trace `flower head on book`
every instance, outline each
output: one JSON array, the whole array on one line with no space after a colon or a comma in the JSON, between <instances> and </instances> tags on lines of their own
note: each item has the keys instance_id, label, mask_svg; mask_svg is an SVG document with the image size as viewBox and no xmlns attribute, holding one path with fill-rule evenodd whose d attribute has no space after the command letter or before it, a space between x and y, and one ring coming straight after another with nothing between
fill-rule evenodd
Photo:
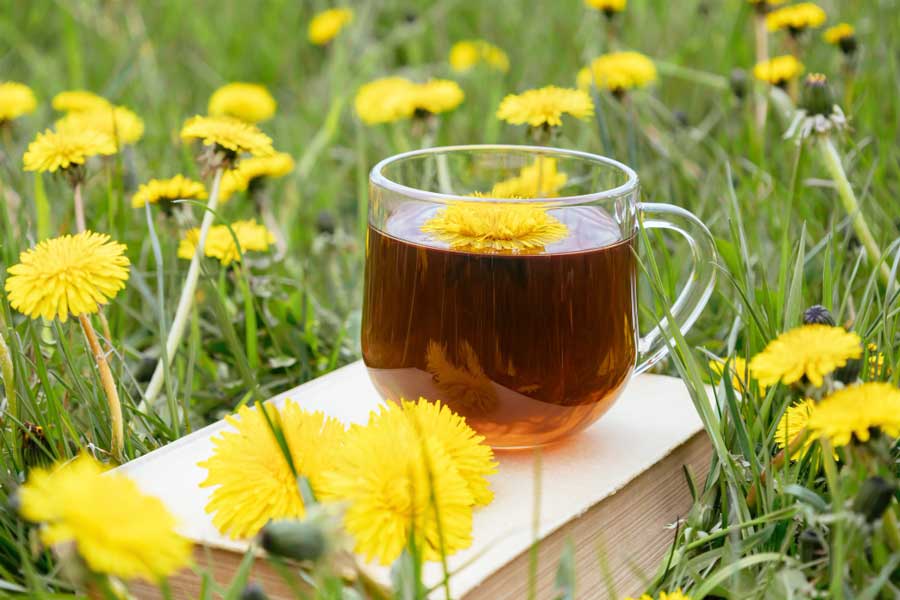
<instances>
[{"instance_id":1,"label":"flower head on book","mask_svg":"<svg viewBox=\"0 0 900 600\"><path fill-rule=\"evenodd\" d=\"M201 486L214 488L206 510L213 515L213 523L223 533L233 538L248 538L254 536L269 520L305 517L306 507L295 476L264 414L258 406L242 407L236 415L225 418L232 428L213 438L213 455L198 465L209 472ZM295 401L287 400L279 411L266 406L270 418L278 421L297 475L306 477L315 495L321 491L323 474L334 467L336 449L345 433L339 422L322 414L304 411Z\"/></svg>"},{"instance_id":2,"label":"flower head on book","mask_svg":"<svg viewBox=\"0 0 900 600\"><path fill-rule=\"evenodd\" d=\"M841 327L818 324L810 324L801 326L785 332L769 343L763 351L753 357L749 366L751 374L763 385L770 386L778 383L791 384L806 378L813 386L822 387L825 377L837 369L847 364L848 360L859 358L863 352L860 337L855 333L847 331Z\"/></svg>"},{"instance_id":3,"label":"flower head on book","mask_svg":"<svg viewBox=\"0 0 900 600\"><path fill-rule=\"evenodd\" d=\"M89 455L83 454L68 463L51 470L36 469L19 491L20 511L27 520L41 524L41 539L46 546L61 547L71 544L91 571L128 579L141 578L151 580L163 579L191 563L191 544L175 532L176 521L159 499L142 493L134 482L124 476L104 473L103 467Z\"/></svg>"},{"instance_id":4,"label":"flower head on book","mask_svg":"<svg viewBox=\"0 0 900 600\"><path fill-rule=\"evenodd\" d=\"M473 507L490 502L491 494L485 477L496 470L492 452L460 417L441 404L421 399L417 402L390 403L371 415L368 425L352 427L339 451L332 469L324 475L322 499L347 502L345 526L356 542L356 551L383 564L392 563L409 543L415 543L429 560L451 554L471 544Z\"/></svg>"}]
</instances>

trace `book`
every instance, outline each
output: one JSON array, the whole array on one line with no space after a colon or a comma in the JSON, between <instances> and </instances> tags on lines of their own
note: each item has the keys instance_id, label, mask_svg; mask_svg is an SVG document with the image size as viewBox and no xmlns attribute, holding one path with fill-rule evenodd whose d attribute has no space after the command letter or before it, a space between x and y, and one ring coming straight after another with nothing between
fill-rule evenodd
<instances>
[{"instance_id":1,"label":"book","mask_svg":"<svg viewBox=\"0 0 900 600\"><path fill-rule=\"evenodd\" d=\"M496 497L490 505L475 511L472 546L449 557L451 597L472 600L527 597L530 550L537 534L537 597L553 598L555 575L563 548L570 543L574 549L577 598L603 598L638 594L654 574L675 536L674 524L693 504L684 466L698 482L707 475L712 449L683 382L677 378L646 374L635 377L607 414L580 434L540 450L538 470L534 450L498 451L499 470L490 480ZM196 465L212 453L211 438L229 425L222 420L118 468L148 493L158 496L179 520L181 533L194 541L197 565L208 567L220 584L228 583L249 546L224 537L214 528L205 508L211 489L198 487L207 472ZM309 411L319 410L346 423L364 423L381 401L362 362L357 362L272 398L275 405L289 397ZM272 599L293 597L277 573L263 560L256 560L251 575ZM197 598L201 582L196 570L185 570L169 580L175 598ZM425 569L426 584L436 585L444 578L440 564L430 562ZM155 587L137 582L131 590L138 598L159 598ZM388 569L373 566L369 575L384 584L389 581Z\"/></svg>"}]
</instances>

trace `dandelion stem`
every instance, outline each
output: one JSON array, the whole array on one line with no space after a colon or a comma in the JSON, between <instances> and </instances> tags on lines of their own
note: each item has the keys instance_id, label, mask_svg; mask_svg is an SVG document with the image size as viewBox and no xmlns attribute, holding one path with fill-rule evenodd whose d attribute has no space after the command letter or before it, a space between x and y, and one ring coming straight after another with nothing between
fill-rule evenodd
<instances>
[{"instance_id":1,"label":"dandelion stem","mask_svg":"<svg viewBox=\"0 0 900 600\"><path fill-rule=\"evenodd\" d=\"M199 277L200 269L200 263L207 235L213 221L215 211L218 205L221 179L223 174L223 168L219 167L215 172L208 204L202 220L196 248L191 261L176 311L166 341L165 352L158 362L144 396L144 401L148 404L152 404L156 399L162 388L166 372L172 361L182 338L190 314Z\"/></svg>"},{"instance_id":2,"label":"dandelion stem","mask_svg":"<svg viewBox=\"0 0 900 600\"><path fill-rule=\"evenodd\" d=\"M78 232L82 232L86 230L86 225L84 207L82 192L82 182L77 182L74 187L74 205L76 224L76 228Z\"/></svg>"},{"instance_id":3,"label":"dandelion stem","mask_svg":"<svg viewBox=\"0 0 900 600\"><path fill-rule=\"evenodd\" d=\"M768 36L765 15L761 13L756 13L754 21L756 58L757 64L767 61L769 59ZM755 113L757 129L761 131L765 128L767 114L768 112L768 93L757 94L755 109Z\"/></svg>"},{"instance_id":4,"label":"dandelion stem","mask_svg":"<svg viewBox=\"0 0 900 600\"><path fill-rule=\"evenodd\" d=\"M850 217L856 234L865 247L870 263L879 265L881 277L885 284L889 286L891 279L891 272L889 267L882 259L882 253L863 215L854 192L842 164L841 158L830 135L820 135L817 140L817 144L821 152L826 167L836 186L837 190L845 209Z\"/></svg>"},{"instance_id":5,"label":"dandelion stem","mask_svg":"<svg viewBox=\"0 0 900 600\"><path fill-rule=\"evenodd\" d=\"M101 348L94 328L86 314L80 314L78 318L85 336L98 368L101 383L106 395L109 406L111 425L111 452L114 459L119 463L123 462L124 442L124 432L122 411L116 385L105 354Z\"/></svg>"}]
</instances>

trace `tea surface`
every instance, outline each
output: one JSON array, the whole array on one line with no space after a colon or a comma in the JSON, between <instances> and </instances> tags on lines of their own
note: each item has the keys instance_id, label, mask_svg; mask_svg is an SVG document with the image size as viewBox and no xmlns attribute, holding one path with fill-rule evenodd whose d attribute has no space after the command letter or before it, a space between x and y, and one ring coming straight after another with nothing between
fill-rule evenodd
<instances>
[{"instance_id":1,"label":"tea surface","mask_svg":"<svg viewBox=\"0 0 900 600\"><path fill-rule=\"evenodd\" d=\"M630 376L636 358L635 267L632 238L622 239L617 224L602 210L588 206L550 211L569 228L569 236L533 254L482 254L453 250L421 231L421 226L436 210L408 205L387 221L386 232L369 225L362 340L363 357L377 388L386 398L438 398L459 413L495 447L520 447L544 444L586 427L608 409Z\"/></svg>"}]
</instances>

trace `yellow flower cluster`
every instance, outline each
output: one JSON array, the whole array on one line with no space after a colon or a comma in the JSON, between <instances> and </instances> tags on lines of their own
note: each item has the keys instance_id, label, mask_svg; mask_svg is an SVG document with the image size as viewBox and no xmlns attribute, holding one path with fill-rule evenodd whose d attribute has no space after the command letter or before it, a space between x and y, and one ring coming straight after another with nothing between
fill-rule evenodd
<instances>
[{"instance_id":1,"label":"yellow flower cluster","mask_svg":"<svg viewBox=\"0 0 900 600\"><path fill-rule=\"evenodd\" d=\"M75 316L95 313L124 287L129 275L129 262L125 254L126 246L112 241L108 235L86 231L75 235L68 235L43 241L34 248L21 252L19 263L9 268L5 287L10 304L16 310L34 319L41 317L49 320L55 318L65 322L70 314Z\"/></svg>"},{"instance_id":2,"label":"yellow flower cluster","mask_svg":"<svg viewBox=\"0 0 900 600\"><path fill-rule=\"evenodd\" d=\"M769 60L758 63L754 66L753 73L758 80L763 81L776 86L781 86L798 77L804 72L804 65L792 55L781 55L773 58Z\"/></svg>"},{"instance_id":3,"label":"yellow flower cluster","mask_svg":"<svg viewBox=\"0 0 900 600\"><path fill-rule=\"evenodd\" d=\"M451 248L479 252L516 252L542 249L548 244L564 239L568 233L566 225L553 216L542 206L525 202L497 202L461 201L447 206L422 225L421 230L448 244Z\"/></svg>"},{"instance_id":4,"label":"yellow flower cluster","mask_svg":"<svg viewBox=\"0 0 900 600\"><path fill-rule=\"evenodd\" d=\"M630 51L605 54L595 59L589 67L582 68L577 75L577 86L583 90L589 90L593 84L600 89L605 89L615 93L622 93L631 89L644 87L656 81L658 77L656 67L648 57L638 52Z\"/></svg>"},{"instance_id":5,"label":"yellow flower cluster","mask_svg":"<svg viewBox=\"0 0 900 600\"><path fill-rule=\"evenodd\" d=\"M213 523L222 533L237 539L252 537L271 519L304 517L306 510L293 473L260 407L242 407L237 414L225 419L232 428L213 438L213 456L198 465L208 471L201 487L214 487L205 511L213 515ZM266 404L270 418L279 424L289 448L294 468L308 479L315 494L321 493L323 474L334 467L335 455L332 449L338 446L344 434L342 423L321 414L303 411L295 401L287 400L279 411Z\"/></svg>"},{"instance_id":6,"label":"yellow flower cluster","mask_svg":"<svg viewBox=\"0 0 900 600\"><path fill-rule=\"evenodd\" d=\"M147 204L156 204L185 199L205 199L207 195L205 186L201 183L179 174L169 179L151 179L147 184L142 184L132 198L132 207L140 208Z\"/></svg>"},{"instance_id":7,"label":"yellow flower cluster","mask_svg":"<svg viewBox=\"0 0 900 600\"><path fill-rule=\"evenodd\" d=\"M794 34L799 33L807 29L820 27L828 19L825 11L817 5L811 2L804 2L784 7L770 12L766 17L767 28L771 31L786 30Z\"/></svg>"},{"instance_id":8,"label":"yellow flower cluster","mask_svg":"<svg viewBox=\"0 0 900 600\"><path fill-rule=\"evenodd\" d=\"M111 155L117 152L115 142L106 134L89 129L67 132L56 132L49 129L42 133L38 133L36 139L29 144L23 158L25 171L54 172L60 169L64 170L76 165L83 165L89 157L97 155Z\"/></svg>"},{"instance_id":9,"label":"yellow flower cluster","mask_svg":"<svg viewBox=\"0 0 900 600\"><path fill-rule=\"evenodd\" d=\"M225 172L222 179L220 194L220 199L225 200L235 193L243 191L256 182L265 178L279 178L287 175L294 169L294 160L288 153L277 152L271 156L253 157L241 160L235 169L231 169Z\"/></svg>"},{"instance_id":10,"label":"yellow flower cluster","mask_svg":"<svg viewBox=\"0 0 900 600\"><path fill-rule=\"evenodd\" d=\"M34 111L37 105L36 99L31 89L24 84L8 81L6 82L0 82L0 124L6 121L10 121L30 113Z\"/></svg>"},{"instance_id":11,"label":"yellow flower cluster","mask_svg":"<svg viewBox=\"0 0 900 600\"><path fill-rule=\"evenodd\" d=\"M133 481L124 476L106 473L98 462L84 453L71 462L53 470L35 469L19 491L21 514L30 521L43 524L40 531L41 539L47 546L73 544L91 571L110 574L124 579L160 580L191 564L192 544L175 531L176 521L159 499L142 493Z\"/></svg>"},{"instance_id":12,"label":"yellow flower cluster","mask_svg":"<svg viewBox=\"0 0 900 600\"><path fill-rule=\"evenodd\" d=\"M845 40L855 37L855 30L853 26L847 23L841 23L829 28L824 32L823 37L826 42L833 45L838 45Z\"/></svg>"},{"instance_id":13,"label":"yellow flower cluster","mask_svg":"<svg viewBox=\"0 0 900 600\"><path fill-rule=\"evenodd\" d=\"M284 434L296 473L307 478L316 497L325 502L337 501L347 504L345 527L356 540L356 552L385 564L395 561L413 534L425 546L427 558L435 558L439 547L437 527L440 521L445 551L451 553L471 543L472 509L492 501L487 476L497 471L492 452L459 416L440 404L421 399L417 402L390 403L371 415L367 426L355 425L347 432L340 424L317 413L307 413L289 399L279 411L267 404L268 415ZM295 478L260 408L242 408L236 417L227 419L232 428L213 439L213 456L199 464L209 472L202 486L214 488L208 508L218 529L234 538L252 537L268 520L305 515L305 506Z\"/></svg>"},{"instance_id":14,"label":"yellow flower cluster","mask_svg":"<svg viewBox=\"0 0 900 600\"><path fill-rule=\"evenodd\" d=\"M107 109L110 105L109 101L102 97L92 92L84 90L70 90L58 93L51 101L52 107L56 110L62 112L74 112L91 111L103 109Z\"/></svg>"},{"instance_id":15,"label":"yellow flower cluster","mask_svg":"<svg viewBox=\"0 0 900 600\"><path fill-rule=\"evenodd\" d=\"M584 4L588 7L603 11L607 13L613 13L625 11L627 4L627 0L584 0Z\"/></svg>"},{"instance_id":16,"label":"yellow flower cluster","mask_svg":"<svg viewBox=\"0 0 900 600\"><path fill-rule=\"evenodd\" d=\"M363 122L369 125L392 122L409 118L419 113L430 114L438 114L455 109L463 101L465 96L463 91L455 81L437 79L421 84L415 83L402 77L387 77L370 82L360 87L355 98L355 111Z\"/></svg>"},{"instance_id":17,"label":"yellow flower cluster","mask_svg":"<svg viewBox=\"0 0 900 600\"><path fill-rule=\"evenodd\" d=\"M506 53L500 48L484 40L464 40L456 43L452 46L449 56L449 62L453 70L459 72L469 71L479 64L483 64L502 72L507 72L509 68L509 59Z\"/></svg>"},{"instance_id":18,"label":"yellow flower cluster","mask_svg":"<svg viewBox=\"0 0 900 600\"><path fill-rule=\"evenodd\" d=\"M188 141L199 140L206 146L214 145L231 152L239 154L246 153L256 156L267 156L273 154L272 140L255 126L233 117L223 116L214 117L196 116L186 121L181 131L181 138Z\"/></svg>"},{"instance_id":19,"label":"yellow flower cluster","mask_svg":"<svg viewBox=\"0 0 900 600\"><path fill-rule=\"evenodd\" d=\"M208 257L218 259L222 265L227 266L236 261L240 262L242 255L248 252L266 252L275 241L273 233L264 226L251 219L233 222L230 226L221 225L211 227L208 232L204 246L204 254ZM180 241L177 254L179 258L190 260L194 256L199 240L200 228L193 228L186 232L185 237Z\"/></svg>"},{"instance_id":20,"label":"yellow flower cluster","mask_svg":"<svg viewBox=\"0 0 900 600\"><path fill-rule=\"evenodd\" d=\"M144 132L144 124L141 118L126 107L108 105L104 107L70 112L56 123L56 129L59 133L74 135L84 131L95 131L109 137L118 146L125 144L132 144L140 140Z\"/></svg>"},{"instance_id":21,"label":"yellow flower cluster","mask_svg":"<svg viewBox=\"0 0 900 600\"><path fill-rule=\"evenodd\" d=\"M841 327L818 324L810 324L795 328L782 334L768 344L764 350L752 358L749 367L751 374L763 385L770 386L779 383L792 384L806 377L813 386L820 387L824 382L824 377L840 367L846 365L848 360L860 358L862 351L861 339L856 333L847 331Z\"/></svg>"},{"instance_id":22,"label":"yellow flower cluster","mask_svg":"<svg viewBox=\"0 0 900 600\"><path fill-rule=\"evenodd\" d=\"M542 88L529 90L521 94L510 94L503 99L497 111L498 118L514 125L527 124L532 127L538 127L543 126L554 127L562 124L562 116L567 114L579 119L587 119L594 115L594 107L592 99L585 91L554 86L547 86Z\"/></svg>"},{"instance_id":23,"label":"yellow flower cluster","mask_svg":"<svg viewBox=\"0 0 900 600\"><path fill-rule=\"evenodd\" d=\"M352 9L346 8L333 8L321 12L315 15L308 25L308 38L310 42L316 45L325 45L334 39L341 31L345 26L352 22L353 17L353 13Z\"/></svg>"},{"instance_id":24,"label":"yellow flower cluster","mask_svg":"<svg viewBox=\"0 0 900 600\"><path fill-rule=\"evenodd\" d=\"M221 87L214 91L210 98L208 105L208 111L211 116L228 116L253 124L267 120L273 117L277 108L277 103L265 86L253 83L239 82L232 82Z\"/></svg>"}]
</instances>

